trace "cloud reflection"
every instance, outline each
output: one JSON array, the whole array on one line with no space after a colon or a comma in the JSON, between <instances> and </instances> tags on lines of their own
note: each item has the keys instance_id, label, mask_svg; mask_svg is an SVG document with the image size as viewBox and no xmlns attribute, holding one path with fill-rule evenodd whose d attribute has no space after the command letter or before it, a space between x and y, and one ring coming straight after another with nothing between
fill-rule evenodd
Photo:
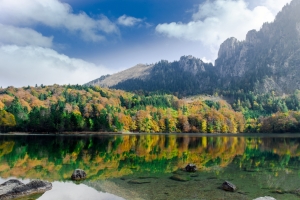
<instances>
[{"instance_id":1,"label":"cloud reflection","mask_svg":"<svg viewBox=\"0 0 300 200\"><path fill-rule=\"evenodd\" d=\"M100 192L96 190L95 189L83 184L79 184L77 185L72 182L63 182L55 181L53 182L52 183L52 189L44 193L38 200L51 200L55 199L60 200L58 199L69 200L123 200L123 198L117 196L109 193L101 192ZM4 179L0 178L0 184L1 184L7 181L12 178L6 179ZM18 179L25 184L29 183L31 181L28 179L24 180Z\"/></svg>"}]
</instances>

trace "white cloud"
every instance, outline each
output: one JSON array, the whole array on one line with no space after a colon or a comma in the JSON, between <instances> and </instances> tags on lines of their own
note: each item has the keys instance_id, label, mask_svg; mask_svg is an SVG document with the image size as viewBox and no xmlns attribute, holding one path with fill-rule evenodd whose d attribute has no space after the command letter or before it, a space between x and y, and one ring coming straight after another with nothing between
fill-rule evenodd
<instances>
[{"instance_id":1,"label":"white cloud","mask_svg":"<svg viewBox=\"0 0 300 200\"><path fill-rule=\"evenodd\" d=\"M95 64L84 61L80 59L75 59L58 53L52 49L39 47L30 46L22 47L14 45L5 45L0 47L0 58L1 62L0 69L0 86L5 87L11 85L18 87L23 86L39 84L49 85L54 83L61 84L83 84L110 72L109 70L102 66L96 66Z\"/></svg>"},{"instance_id":2,"label":"white cloud","mask_svg":"<svg viewBox=\"0 0 300 200\"><path fill-rule=\"evenodd\" d=\"M119 17L117 23L118 21L118 24L125 26L133 26L138 23L142 21L142 19L136 18L129 16L123 15Z\"/></svg>"},{"instance_id":3,"label":"white cloud","mask_svg":"<svg viewBox=\"0 0 300 200\"><path fill-rule=\"evenodd\" d=\"M205 57L202 57L201 60L206 63L213 63L213 62Z\"/></svg>"},{"instance_id":4,"label":"white cloud","mask_svg":"<svg viewBox=\"0 0 300 200\"><path fill-rule=\"evenodd\" d=\"M157 32L171 38L176 38L194 41L199 41L207 48L209 48L216 57L219 46L224 40L230 37L235 37L240 40L244 40L248 31L254 29L259 30L263 23L273 21L277 12L281 9L284 4L290 1L290 0L267 0L260 0L262 1L251 10L248 5L244 0L217 0L215 1L207 1L204 3L199 5L198 10L192 16L192 20L187 23L176 22L159 24L155 27ZM278 6L274 6L274 4L281 2Z\"/></svg>"},{"instance_id":5,"label":"white cloud","mask_svg":"<svg viewBox=\"0 0 300 200\"><path fill-rule=\"evenodd\" d=\"M0 23L18 26L41 24L55 28L64 28L72 32L79 32L85 40L94 41L100 41L106 38L101 33L111 33L118 34L119 32L117 26L113 23L106 17L102 15L98 16L98 19L93 19L83 12L76 14L73 13L72 9L69 4L63 3L58 0L0 0Z\"/></svg>"},{"instance_id":6,"label":"white cloud","mask_svg":"<svg viewBox=\"0 0 300 200\"><path fill-rule=\"evenodd\" d=\"M260 0L261 5L267 7L275 16L283 7L283 6L291 2L291 0Z\"/></svg>"},{"instance_id":7,"label":"white cloud","mask_svg":"<svg viewBox=\"0 0 300 200\"><path fill-rule=\"evenodd\" d=\"M28 28L22 28L6 25L4 25L0 23L0 44L14 44L22 46L31 45L45 47L51 47L52 43L53 37L45 37L41 34L32 29Z\"/></svg>"}]
</instances>

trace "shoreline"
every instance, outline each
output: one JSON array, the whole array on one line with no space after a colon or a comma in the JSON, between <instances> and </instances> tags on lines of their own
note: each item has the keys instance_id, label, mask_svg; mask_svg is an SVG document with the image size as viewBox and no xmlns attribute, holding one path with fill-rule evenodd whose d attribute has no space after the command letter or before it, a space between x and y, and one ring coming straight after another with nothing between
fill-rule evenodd
<instances>
[{"instance_id":1,"label":"shoreline","mask_svg":"<svg viewBox=\"0 0 300 200\"><path fill-rule=\"evenodd\" d=\"M101 135L105 136L106 135L170 135L198 137L251 137L300 137L300 133L151 133L129 132L92 132L86 131L88 132L56 132L58 133L52 132L14 132L0 133L0 137L2 135L38 135L51 136L55 135L58 136L88 136L95 135L93 136Z\"/></svg>"}]
</instances>

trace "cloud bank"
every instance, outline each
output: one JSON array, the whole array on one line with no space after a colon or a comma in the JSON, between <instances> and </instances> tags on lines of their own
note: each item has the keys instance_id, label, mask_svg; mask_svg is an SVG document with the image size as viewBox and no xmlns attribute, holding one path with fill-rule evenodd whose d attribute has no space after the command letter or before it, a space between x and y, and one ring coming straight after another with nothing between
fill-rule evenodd
<instances>
[{"instance_id":1,"label":"cloud bank","mask_svg":"<svg viewBox=\"0 0 300 200\"><path fill-rule=\"evenodd\" d=\"M1 62L0 67L0 86L5 87L12 85L16 87L39 84L49 85L54 83L61 84L82 84L90 81L104 74L111 73L107 68L79 59L71 58L52 49L55 46L53 42L54 37L47 37L33 29L37 26L41 25L56 29L63 29L76 34L87 41L97 42L105 40L105 34L119 34L118 27L104 15L99 15L96 19L89 17L86 13L82 12L75 14L72 10L71 6L58 0L0 0L0 58Z\"/></svg>"},{"instance_id":2,"label":"cloud bank","mask_svg":"<svg viewBox=\"0 0 300 200\"><path fill-rule=\"evenodd\" d=\"M12 85L17 87L30 85L33 86L36 84L41 85L39 84L50 85L55 83L62 84L82 84L97 78L102 74L107 74L111 72L104 67L98 66L80 59L75 59L58 53L52 49L32 46L21 47L14 45L4 45L0 47L0 61L1 59L0 71L5 73L0 73L0 86L6 87Z\"/></svg>"},{"instance_id":3,"label":"cloud bank","mask_svg":"<svg viewBox=\"0 0 300 200\"><path fill-rule=\"evenodd\" d=\"M16 1L12 0L0 0L0 23L5 24L16 26L32 26L38 24L45 25L54 28L63 28L69 31L79 33L84 40L91 41L101 41L105 39L105 36L101 33L112 34L118 34L119 31L116 25L112 22L105 16L101 15L96 19L89 17L85 12L81 12L77 14L74 14L70 5L56 0L20 0Z\"/></svg>"},{"instance_id":4,"label":"cloud bank","mask_svg":"<svg viewBox=\"0 0 300 200\"><path fill-rule=\"evenodd\" d=\"M46 37L32 29L28 28L21 28L8 25L6 25L0 24L0 44L14 44L22 46L31 45L39 46L44 47L51 47L52 43L53 37Z\"/></svg>"},{"instance_id":5,"label":"cloud bank","mask_svg":"<svg viewBox=\"0 0 300 200\"><path fill-rule=\"evenodd\" d=\"M199 5L197 11L193 13L191 21L187 23L177 22L158 24L156 27L156 32L171 38L175 38L194 41L200 41L205 47L210 49L216 59L217 52L220 44L229 37L235 37L240 40L244 40L248 31L254 29L259 30L264 22L273 22L276 13L286 4L292 0L259 0L252 9L249 8L249 4L243 0L216 0L214 1L207 1L204 3Z\"/></svg>"}]
</instances>

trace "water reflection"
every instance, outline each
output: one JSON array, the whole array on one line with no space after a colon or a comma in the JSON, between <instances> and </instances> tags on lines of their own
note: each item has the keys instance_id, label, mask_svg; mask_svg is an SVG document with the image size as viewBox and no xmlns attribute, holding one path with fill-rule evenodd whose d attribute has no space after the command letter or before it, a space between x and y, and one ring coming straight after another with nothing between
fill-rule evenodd
<instances>
[{"instance_id":1,"label":"water reflection","mask_svg":"<svg viewBox=\"0 0 300 200\"><path fill-rule=\"evenodd\" d=\"M290 191L300 186L293 184L299 179L300 165L299 159L300 151L300 138L264 137L207 137L168 135L134 135L112 136L39 136L35 135L21 136L8 135L0 137L0 178L16 177L23 179L39 179L51 181L54 185L53 189L38 199L75 199L89 189L90 199L117 199L121 196L127 199L134 196L137 198L144 195L144 199L150 199L157 198L155 188L159 185L164 188L160 198L165 199L170 189L182 191L184 183L176 183L169 179L172 172L178 171L188 163L195 163L200 171L193 177L188 178L192 181L198 181L194 190L200 192L198 187L202 182L208 183L202 187L206 190L201 190L202 198L206 198L204 194L214 192L224 198L225 193L216 189L218 184L225 179L233 180L241 188L249 193L250 199L256 195L264 195L264 187L271 196L276 197L277 193L273 194L274 190L286 188L288 197L293 200L294 196ZM88 179L78 186L69 181L72 173L75 168L85 169ZM147 185L130 185L130 180L136 180L147 177ZM200 199L200 194L189 191L187 193ZM109 193L118 195L108 197ZM51 195L61 194L55 198ZM71 195L78 193L76 198ZM174 184L174 189L168 186ZM227 198L241 198L231 196ZM179 193L173 196L183 195ZM169 195L167 199L173 199Z\"/></svg>"},{"instance_id":2,"label":"water reflection","mask_svg":"<svg viewBox=\"0 0 300 200\"><path fill-rule=\"evenodd\" d=\"M113 200L123 200L123 198L117 196L109 193L101 192L98 191L91 187L86 186L88 185L82 184L76 185L76 184L69 182L61 182L55 181L51 184L53 185L53 189L47 192L42 196L38 199L41 200L51 200L55 199L72 200L81 200L85 199L94 200L102 200L106 199Z\"/></svg>"},{"instance_id":3,"label":"water reflection","mask_svg":"<svg viewBox=\"0 0 300 200\"><path fill-rule=\"evenodd\" d=\"M85 199L94 200L100 200L104 199L115 200L123 200L123 198L117 196L112 194L98 191L93 188L88 186L84 184L75 184L72 182L61 182L56 181L52 182L52 189L44 193L31 195L30 198L28 197L24 197L23 199L30 199L49 200L57 199L70 200L81 200ZM24 179L24 180L21 180L25 185L31 181L28 179ZM0 178L0 184L1 184L9 180L10 179L4 179Z\"/></svg>"},{"instance_id":4,"label":"water reflection","mask_svg":"<svg viewBox=\"0 0 300 200\"><path fill-rule=\"evenodd\" d=\"M53 136L2 136L0 144L0 176L4 178L10 177L35 178L45 179L50 181L59 180L65 180L69 178L75 168L82 168L87 172L89 179L97 180L123 176L137 172L149 171L150 172L171 172L183 167L187 163L195 163L202 170L211 170L213 166L226 167L238 155L243 155L245 148L245 139L236 137L191 137L187 136L181 137L174 135L125 135L127 136L99 137L75 137Z\"/></svg>"}]
</instances>

